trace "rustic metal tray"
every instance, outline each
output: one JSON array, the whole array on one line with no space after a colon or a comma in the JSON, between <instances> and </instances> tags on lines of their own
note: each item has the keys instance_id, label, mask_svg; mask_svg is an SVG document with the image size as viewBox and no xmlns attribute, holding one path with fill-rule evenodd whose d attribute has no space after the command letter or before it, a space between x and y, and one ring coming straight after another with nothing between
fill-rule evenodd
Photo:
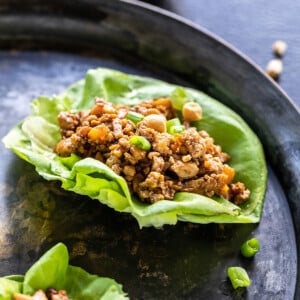
<instances>
[{"instance_id":1,"label":"rustic metal tray","mask_svg":"<svg viewBox=\"0 0 300 300\"><path fill-rule=\"evenodd\" d=\"M199 225L182 223L159 230L151 228L139 229L137 223L129 215L116 213L96 201L62 190L56 182L47 182L37 175L33 167L20 159L1 145L0 194L0 276L25 272L42 253L58 242L64 242L70 250L71 262L101 276L111 277L123 284L124 289L132 299L290 299L300 297L297 259L299 255L300 214L300 114L296 107L280 88L237 51L213 35L183 19L159 9L134 1L81 0L77 1L0 1L0 131L2 137L19 121L30 113L29 103L40 94L51 95L60 92L77 80L83 77L88 68L109 67L130 73L150 76L204 90L238 112L249 124L259 136L264 146L268 163L268 185L262 219L260 225ZM226 276L227 267L235 265L246 268L253 282L249 288L233 290ZM244 259L239 252L241 243L253 235L261 241L261 249L254 259Z\"/></svg>"}]
</instances>

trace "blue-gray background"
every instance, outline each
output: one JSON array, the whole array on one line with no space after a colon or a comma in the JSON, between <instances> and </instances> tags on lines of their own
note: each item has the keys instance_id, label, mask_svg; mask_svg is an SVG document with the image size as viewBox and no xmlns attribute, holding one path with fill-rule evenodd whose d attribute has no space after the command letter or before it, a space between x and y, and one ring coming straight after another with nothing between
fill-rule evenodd
<instances>
[{"instance_id":1,"label":"blue-gray background","mask_svg":"<svg viewBox=\"0 0 300 300\"><path fill-rule=\"evenodd\" d=\"M283 88L296 104L300 107L300 0L274 0L270 1L258 0L149 0L148 2L166 9L184 17L207 29L228 42L246 55L259 66L264 70L270 59L274 58L272 51L272 45L274 41L280 39L285 41L288 45L288 49L283 59L283 72L278 83Z\"/></svg>"}]
</instances>

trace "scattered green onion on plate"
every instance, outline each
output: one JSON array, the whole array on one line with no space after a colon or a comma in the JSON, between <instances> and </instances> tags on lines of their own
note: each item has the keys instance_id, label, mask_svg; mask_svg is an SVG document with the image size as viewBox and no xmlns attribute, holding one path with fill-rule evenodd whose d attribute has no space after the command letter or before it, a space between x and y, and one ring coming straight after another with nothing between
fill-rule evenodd
<instances>
[{"instance_id":1,"label":"scattered green onion on plate","mask_svg":"<svg viewBox=\"0 0 300 300\"><path fill-rule=\"evenodd\" d=\"M253 257L259 250L260 249L260 245L259 240L255 239L257 238L253 238L249 240L248 240L242 244L241 249L241 254L245 257L250 258L248 257Z\"/></svg>"},{"instance_id":2,"label":"scattered green onion on plate","mask_svg":"<svg viewBox=\"0 0 300 300\"><path fill-rule=\"evenodd\" d=\"M251 282L247 273L245 269L241 267L229 267L227 270L228 276L231 282L234 289L235 289L239 287L246 287L250 286Z\"/></svg>"}]
</instances>

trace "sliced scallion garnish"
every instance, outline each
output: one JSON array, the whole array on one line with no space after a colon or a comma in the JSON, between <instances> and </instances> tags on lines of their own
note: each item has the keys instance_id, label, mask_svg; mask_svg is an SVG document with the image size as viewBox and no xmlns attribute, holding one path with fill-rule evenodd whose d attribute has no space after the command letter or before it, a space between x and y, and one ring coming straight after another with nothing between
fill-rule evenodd
<instances>
[{"instance_id":1,"label":"sliced scallion garnish","mask_svg":"<svg viewBox=\"0 0 300 300\"><path fill-rule=\"evenodd\" d=\"M136 146L143 150L145 150L147 151L151 149L151 144L145 137L141 136L132 136L129 141L130 141L131 144Z\"/></svg>"},{"instance_id":2,"label":"sliced scallion garnish","mask_svg":"<svg viewBox=\"0 0 300 300\"><path fill-rule=\"evenodd\" d=\"M126 118L133 122L135 124L136 124L143 120L144 116L144 115L141 114L133 111L130 111L127 113L127 117Z\"/></svg>"},{"instance_id":3,"label":"sliced scallion garnish","mask_svg":"<svg viewBox=\"0 0 300 300\"><path fill-rule=\"evenodd\" d=\"M185 126L181 125L176 125L178 126L173 126L169 129L169 133L173 135L182 133L185 129Z\"/></svg>"}]
</instances>

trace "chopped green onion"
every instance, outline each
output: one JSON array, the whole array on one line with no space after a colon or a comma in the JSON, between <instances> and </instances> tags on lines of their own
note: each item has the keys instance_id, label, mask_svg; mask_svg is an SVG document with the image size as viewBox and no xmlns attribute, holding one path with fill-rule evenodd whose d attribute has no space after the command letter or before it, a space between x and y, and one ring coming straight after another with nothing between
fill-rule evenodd
<instances>
[{"instance_id":1,"label":"chopped green onion","mask_svg":"<svg viewBox=\"0 0 300 300\"><path fill-rule=\"evenodd\" d=\"M235 289L239 287L246 287L250 286L251 282L247 273L245 269L241 267L229 267L227 270L228 276L231 282L234 289Z\"/></svg>"},{"instance_id":2,"label":"chopped green onion","mask_svg":"<svg viewBox=\"0 0 300 300\"><path fill-rule=\"evenodd\" d=\"M174 118L172 119L171 119L166 122L167 128L167 132L169 132L169 129L173 126L177 126L181 125L181 123L179 119L180 118Z\"/></svg>"},{"instance_id":3,"label":"chopped green onion","mask_svg":"<svg viewBox=\"0 0 300 300\"><path fill-rule=\"evenodd\" d=\"M133 136L130 138L130 142L131 144L136 146L143 150L149 150L151 149L151 145L150 143L145 137L141 136Z\"/></svg>"},{"instance_id":4,"label":"chopped green onion","mask_svg":"<svg viewBox=\"0 0 300 300\"><path fill-rule=\"evenodd\" d=\"M135 124L136 124L141 121L142 121L144 117L145 116L141 114L136 112L130 111L129 111L126 118L133 122Z\"/></svg>"},{"instance_id":5,"label":"chopped green onion","mask_svg":"<svg viewBox=\"0 0 300 300\"><path fill-rule=\"evenodd\" d=\"M179 119L180 118L175 118L167 121L167 132L173 135L178 134L184 131L185 130L185 126L182 125Z\"/></svg>"},{"instance_id":6,"label":"chopped green onion","mask_svg":"<svg viewBox=\"0 0 300 300\"><path fill-rule=\"evenodd\" d=\"M260 244L258 240L255 238L253 238L249 240L242 244L241 248L241 252L244 257L252 257L258 252L260 248Z\"/></svg>"},{"instance_id":7,"label":"chopped green onion","mask_svg":"<svg viewBox=\"0 0 300 300\"><path fill-rule=\"evenodd\" d=\"M178 126L173 126L169 129L169 133L173 135L178 134L184 131L185 130L185 126L181 125L176 125Z\"/></svg>"},{"instance_id":8,"label":"chopped green onion","mask_svg":"<svg viewBox=\"0 0 300 300\"><path fill-rule=\"evenodd\" d=\"M189 96L186 92L182 87L177 87L172 93L170 97L173 107L177 110L181 110L183 106L186 102L191 101L187 98L189 98Z\"/></svg>"}]
</instances>

